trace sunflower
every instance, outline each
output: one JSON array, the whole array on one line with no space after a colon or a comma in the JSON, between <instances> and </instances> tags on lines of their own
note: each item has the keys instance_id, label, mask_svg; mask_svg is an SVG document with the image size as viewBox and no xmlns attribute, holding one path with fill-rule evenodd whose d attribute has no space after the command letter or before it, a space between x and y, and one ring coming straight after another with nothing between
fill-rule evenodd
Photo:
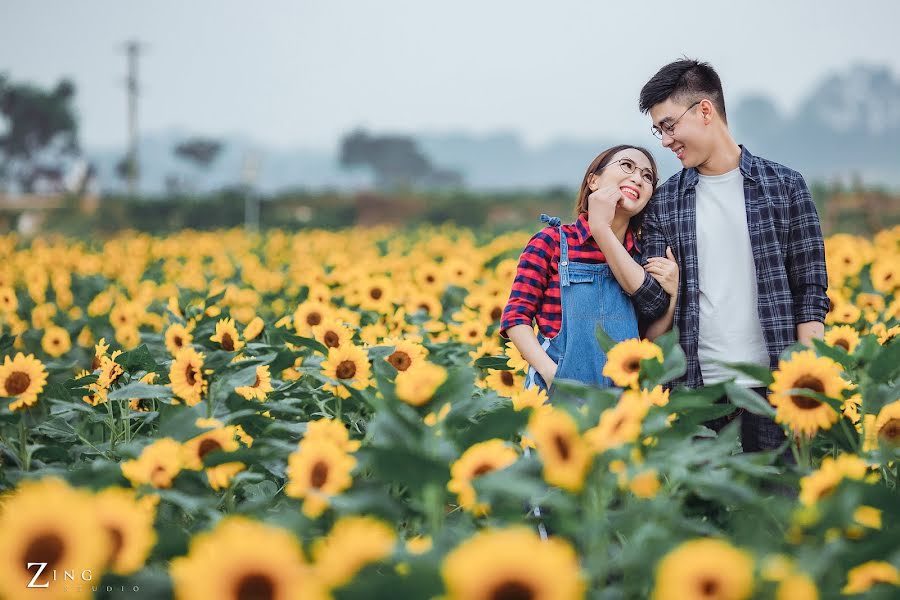
<instances>
[{"instance_id":1,"label":"sunflower","mask_svg":"<svg viewBox=\"0 0 900 600\"><path fill-rule=\"evenodd\" d=\"M503 352L503 348L495 337L488 337L476 348L468 352L468 354L472 361L487 357L499 357Z\"/></svg>"},{"instance_id":2,"label":"sunflower","mask_svg":"<svg viewBox=\"0 0 900 600\"><path fill-rule=\"evenodd\" d=\"M92 332L89 326L85 325L81 330L79 334L76 339L76 343L83 348L88 348L93 345L94 341L94 337Z\"/></svg>"},{"instance_id":3,"label":"sunflower","mask_svg":"<svg viewBox=\"0 0 900 600\"><path fill-rule=\"evenodd\" d=\"M900 586L900 573L892 564L882 561L871 561L851 569L848 573L848 584L841 590L844 595L865 593L877 584Z\"/></svg>"},{"instance_id":4,"label":"sunflower","mask_svg":"<svg viewBox=\"0 0 900 600\"><path fill-rule=\"evenodd\" d=\"M220 464L216 466L207 468L205 472L211 488L216 491L224 489L230 486L232 479L239 473L246 469L246 465L240 462L229 462Z\"/></svg>"},{"instance_id":5,"label":"sunflower","mask_svg":"<svg viewBox=\"0 0 900 600\"><path fill-rule=\"evenodd\" d=\"M895 325L889 328L883 323L877 323L871 328L871 333L877 336L880 345L884 345L891 341L900 335L900 325Z\"/></svg>"},{"instance_id":6,"label":"sunflower","mask_svg":"<svg viewBox=\"0 0 900 600\"><path fill-rule=\"evenodd\" d=\"M402 401L413 406L421 406L430 402L439 388L447 380L448 374L444 367L428 362L421 362L415 366L398 373L395 382L395 390L398 398Z\"/></svg>"},{"instance_id":7,"label":"sunflower","mask_svg":"<svg viewBox=\"0 0 900 600\"><path fill-rule=\"evenodd\" d=\"M293 325L298 336L311 337L312 333L312 327L316 326L323 322L334 311L329 305L322 302L312 301L306 301L300 305L293 314Z\"/></svg>"},{"instance_id":8,"label":"sunflower","mask_svg":"<svg viewBox=\"0 0 900 600\"><path fill-rule=\"evenodd\" d=\"M873 428L878 441L886 446L895 448L900 447L900 399L886 405L882 408L877 417Z\"/></svg>"},{"instance_id":9,"label":"sunflower","mask_svg":"<svg viewBox=\"0 0 900 600\"><path fill-rule=\"evenodd\" d=\"M467 318L461 323L454 323L449 325L448 329L454 340L472 346L477 346L483 342L487 335L487 331L490 324L480 319L476 314L471 318Z\"/></svg>"},{"instance_id":10,"label":"sunflower","mask_svg":"<svg viewBox=\"0 0 900 600\"><path fill-rule=\"evenodd\" d=\"M214 598L218 600L323 600L327 597L314 582L309 566L304 561L302 549L296 537L288 531L239 516L230 516L221 520L212 531L195 535L191 540L188 555L172 559L170 570L176 599L183 600L202 598Z\"/></svg>"},{"instance_id":11,"label":"sunflower","mask_svg":"<svg viewBox=\"0 0 900 600\"><path fill-rule=\"evenodd\" d=\"M258 316L254 316L246 325L243 331L244 340L249 341L256 339L263 331L265 327L265 322Z\"/></svg>"},{"instance_id":12,"label":"sunflower","mask_svg":"<svg viewBox=\"0 0 900 600\"><path fill-rule=\"evenodd\" d=\"M287 496L304 499L302 512L310 518L317 518L329 505L328 497L340 494L352 485L351 473L356 464L356 459L331 440L321 439L313 439L302 442L299 449L289 456L287 472L289 481L285 488Z\"/></svg>"},{"instance_id":13,"label":"sunflower","mask_svg":"<svg viewBox=\"0 0 900 600\"><path fill-rule=\"evenodd\" d=\"M896 255L881 257L875 260L871 267L870 276L873 286L877 291L889 294L895 290L900 284L900 262Z\"/></svg>"},{"instance_id":14,"label":"sunflower","mask_svg":"<svg viewBox=\"0 0 900 600\"><path fill-rule=\"evenodd\" d=\"M206 392L208 384L203 376L203 370L204 354L196 352L192 347L187 346L177 353L170 369L169 376L173 393L186 402L190 407L199 403L202 395Z\"/></svg>"},{"instance_id":15,"label":"sunflower","mask_svg":"<svg viewBox=\"0 0 900 600\"><path fill-rule=\"evenodd\" d=\"M423 423L430 427L434 427L439 422L443 421L449 413L452 407L451 403L447 402L436 412L432 411L423 417Z\"/></svg>"},{"instance_id":16,"label":"sunflower","mask_svg":"<svg viewBox=\"0 0 900 600\"><path fill-rule=\"evenodd\" d=\"M524 386L524 377L511 370L497 370L491 369L484 382L486 388L493 390L499 395L503 397L511 397L521 391Z\"/></svg>"},{"instance_id":17,"label":"sunflower","mask_svg":"<svg viewBox=\"0 0 900 600\"><path fill-rule=\"evenodd\" d=\"M384 340L383 345L394 347L394 351L385 359L398 371L404 371L426 359L429 351L421 344L401 339L391 338Z\"/></svg>"},{"instance_id":18,"label":"sunflower","mask_svg":"<svg viewBox=\"0 0 900 600\"><path fill-rule=\"evenodd\" d=\"M657 469L648 469L634 476L629 483L629 490L637 497L645 499L654 497L660 489L660 484Z\"/></svg>"},{"instance_id":19,"label":"sunflower","mask_svg":"<svg viewBox=\"0 0 900 600\"><path fill-rule=\"evenodd\" d=\"M129 400L129 408L139 412L149 412L151 404L150 399L140 399L134 398ZM154 372L149 372L140 378L140 383L153 384L158 377L158 373Z\"/></svg>"},{"instance_id":20,"label":"sunflower","mask_svg":"<svg viewBox=\"0 0 900 600\"><path fill-rule=\"evenodd\" d=\"M545 405L548 399L547 392L537 386L534 386L526 390L519 391L512 395L511 399L513 407L517 412L528 408L537 409Z\"/></svg>"},{"instance_id":21,"label":"sunflower","mask_svg":"<svg viewBox=\"0 0 900 600\"><path fill-rule=\"evenodd\" d=\"M505 353L508 358L508 365L514 370L520 372L527 372L530 366L516 346L513 343L509 342L505 344Z\"/></svg>"},{"instance_id":22,"label":"sunflower","mask_svg":"<svg viewBox=\"0 0 900 600\"><path fill-rule=\"evenodd\" d=\"M122 462L120 467L124 476L135 486L147 484L157 488L170 488L173 480L181 470L183 462L183 449L181 444L170 438L162 438L145 447L138 458Z\"/></svg>"},{"instance_id":23,"label":"sunflower","mask_svg":"<svg viewBox=\"0 0 900 600\"><path fill-rule=\"evenodd\" d=\"M439 297L444 291L447 283L443 271L439 265L433 262L424 262L415 268L413 275L414 281L423 292Z\"/></svg>"},{"instance_id":24,"label":"sunflower","mask_svg":"<svg viewBox=\"0 0 900 600\"><path fill-rule=\"evenodd\" d=\"M143 566L157 539L154 527L155 509L148 510L147 504L138 501L133 491L120 488L108 488L95 495L93 504L99 521L109 536L109 547L108 570L120 575L127 575L135 572Z\"/></svg>"},{"instance_id":25,"label":"sunflower","mask_svg":"<svg viewBox=\"0 0 900 600\"><path fill-rule=\"evenodd\" d=\"M6 286L2 286L0 289L0 314L7 313L15 313L18 308L18 300L13 288Z\"/></svg>"},{"instance_id":26,"label":"sunflower","mask_svg":"<svg viewBox=\"0 0 900 600\"><path fill-rule=\"evenodd\" d=\"M391 555L397 540L396 535L389 525L375 518L364 516L347 516L338 520L327 536L314 540L312 550L316 579L330 589L341 587L350 581L358 571L369 564L379 562Z\"/></svg>"},{"instance_id":27,"label":"sunflower","mask_svg":"<svg viewBox=\"0 0 900 600\"><path fill-rule=\"evenodd\" d=\"M42 349L50 356L55 358L63 355L71 349L71 340L68 331L62 327L52 326L45 329L41 342Z\"/></svg>"},{"instance_id":28,"label":"sunflower","mask_svg":"<svg viewBox=\"0 0 900 600\"><path fill-rule=\"evenodd\" d=\"M271 376L268 365L261 365L256 367L256 374L254 383L249 386L237 386L234 391L249 401L255 399L263 402L266 398L268 393L274 390L271 384Z\"/></svg>"},{"instance_id":29,"label":"sunflower","mask_svg":"<svg viewBox=\"0 0 900 600\"><path fill-rule=\"evenodd\" d=\"M503 599L566 600L584 598L586 584L576 553L568 542L554 537L544 541L532 531L522 527L482 530L463 542L446 556L441 571L447 590L447 600L498 600Z\"/></svg>"},{"instance_id":30,"label":"sunflower","mask_svg":"<svg viewBox=\"0 0 900 600\"><path fill-rule=\"evenodd\" d=\"M814 581L807 574L796 572L790 574L780 582L776 590L775 600L819 600L819 593Z\"/></svg>"},{"instance_id":31,"label":"sunflower","mask_svg":"<svg viewBox=\"0 0 900 600\"><path fill-rule=\"evenodd\" d=\"M818 470L805 477L801 478L799 499L805 506L812 506L822 499L830 495L840 484L845 479L862 480L865 476L868 469L866 462L862 459L854 455L842 454L835 459L829 456L824 458Z\"/></svg>"},{"instance_id":32,"label":"sunflower","mask_svg":"<svg viewBox=\"0 0 900 600\"><path fill-rule=\"evenodd\" d=\"M115 339L124 349L134 349L140 342L140 333L138 327L120 327L115 330Z\"/></svg>"},{"instance_id":33,"label":"sunflower","mask_svg":"<svg viewBox=\"0 0 900 600\"><path fill-rule=\"evenodd\" d=\"M848 354L852 354L860 342L860 337L857 331L853 328L846 325L833 327L825 334L824 339L825 343L833 347L842 347Z\"/></svg>"},{"instance_id":34,"label":"sunflower","mask_svg":"<svg viewBox=\"0 0 900 600\"><path fill-rule=\"evenodd\" d=\"M341 398L351 397L347 387L359 390L365 389L370 383L370 374L371 368L366 350L352 344L348 344L339 348L330 349L327 358L321 362L322 374L338 382L338 385L324 384L323 389L331 392Z\"/></svg>"},{"instance_id":35,"label":"sunflower","mask_svg":"<svg viewBox=\"0 0 900 600\"><path fill-rule=\"evenodd\" d=\"M657 565L653 600L741 600L751 597L753 590L754 560L748 553L733 546L724 540L704 538L684 542L666 555Z\"/></svg>"},{"instance_id":36,"label":"sunflower","mask_svg":"<svg viewBox=\"0 0 900 600\"><path fill-rule=\"evenodd\" d=\"M437 296L427 293L415 292L408 296L404 304L408 313L412 315L419 311L423 311L425 315L431 318L439 318L444 314L440 300Z\"/></svg>"},{"instance_id":37,"label":"sunflower","mask_svg":"<svg viewBox=\"0 0 900 600\"><path fill-rule=\"evenodd\" d=\"M8 355L4 357L4 362L0 369L0 392L4 396L13 398L9 405L9 409L13 411L33 405L37 402L38 396L43 390L47 382L48 373L42 362L35 358L33 354L26 356L19 351L12 360Z\"/></svg>"},{"instance_id":38,"label":"sunflower","mask_svg":"<svg viewBox=\"0 0 900 600\"><path fill-rule=\"evenodd\" d=\"M642 360L656 358L659 362L663 362L663 354L661 348L649 340L628 339L617 344L609 352L602 372L603 376L611 378L615 385L622 387L638 387L640 371L640 364Z\"/></svg>"},{"instance_id":39,"label":"sunflower","mask_svg":"<svg viewBox=\"0 0 900 600\"><path fill-rule=\"evenodd\" d=\"M460 507L478 515L485 515L490 507L485 503L476 503L476 493L471 481L490 472L503 469L517 461L518 454L501 439L493 439L470 446L451 467L451 479L446 488L457 495Z\"/></svg>"},{"instance_id":40,"label":"sunflower","mask_svg":"<svg viewBox=\"0 0 900 600\"><path fill-rule=\"evenodd\" d=\"M65 570L81 578L86 572L98 578L103 571L110 551L107 537L101 534L102 529L89 493L73 488L57 478L46 478L39 481L24 481L11 493L5 496L0 512L0 596L7 598L28 598L26 587L36 574L34 563L44 564L43 572L34 584L48 587L47 591L55 598L92 598L90 582L75 582L83 585L67 585L62 581ZM51 579L54 572L59 573L58 582Z\"/></svg>"},{"instance_id":41,"label":"sunflower","mask_svg":"<svg viewBox=\"0 0 900 600\"><path fill-rule=\"evenodd\" d=\"M211 429L189 440L183 444L183 468L194 470L203 469L203 460L206 455L215 451L233 452L239 448L239 444L236 439L236 431L233 425Z\"/></svg>"},{"instance_id":42,"label":"sunflower","mask_svg":"<svg viewBox=\"0 0 900 600\"><path fill-rule=\"evenodd\" d=\"M853 324L857 323L862 315L862 311L855 305L846 301L833 306L831 311L826 315L825 324L829 325L834 324Z\"/></svg>"},{"instance_id":43,"label":"sunflower","mask_svg":"<svg viewBox=\"0 0 900 600\"><path fill-rule=\"evenodd\" d=\"M328 348L338 348L344 345L351 344L354 332L340 319L333 317L327 317L319 324L311 327L311 332L313 337Z\"/></svg>"},{"instance_id":44,"label":"sunflower","mask_svg":"<svg viewBox=\"0 0 900 600\"><path fill-rule=\"evenodd\" d=\"M100 372L98 375L97 384L101 387L107 389L119 378L124 371L124 368L116 362L116 358L122 354L122 351L117 350L110 356L101 356L99 368Z\"/></svg>"},{"instance_id":45,"label":"sunflower","mask_svg":"<svg viewBox=\"0 0 900 600\"><path fill-rule=\"evenodd\" d=\"M576 423L570 415L563 410L552 409L533 412L528 428L543 464L543 477L549 484L561 487L572 492L579 492L583 487L584 479L592 459L592 453L586 442L579 434Z\"/></svg>"},{"instance_id":46,"label":"sunflower","mask_svg":"<svg viewBox=\"0 0 900 600\"><path fill-rule=\"evenodd\" d=\"M640 435L643 421L650 405L638 393L625 391L617 405L602 412L597 426L585 432L584 437L591 449L598 454L636 441Z\"/></svg>"},{"instance_id":47,"label":"sunflower","mask_svg":"<svg viewBox=\"0 0 900 600\"><path fill-rule=\"evenodd\" d=\"M209 338L211 341L219 343L222 348L228 352L239 351L244 347L245 342L241 341L233 318L224 318L217 321L214 335Z\"/></svg>"},{"instance_id":48,"label":"sunflower","mask_svg":"<svg viewBox=\"0 0 900 600\"><path fill-rule=\"evenodd\" d=\"M826 357L817 357L812 349L792 354L787 360L782 359L773 375L774 380L770 387L769 401L776 409L775 420L788 426L792 431L812 436L820 429L826 430L839 420L839 413L828 404L811 397L806 396L801 392L791 392L792 389L808 389L838 400L842 399L842 391L847 388L847 382L841 378L841 365Z\"/></svg>"},{"instance_id":49,"label":"sunflower","mask_svg":"<svg viewBox=\"0 0 900 600\"><path fill-rule=\"evenodd\" d=\"M177 355L179 351L186 347L190 347L192 343L193 339L191 332L193 326L187 326L176 323L169 326L166 330L165 335L165 345L168 350L173 356Z\"/></svg>"},{"instance_id":50,"label":"sunflower","mask_svg":"<svg viewBox=\"0 0 900 600\"><path fill-rule=\"evenodd\" d=\"M361 442L357 441L351 441L348 430L340 420L326 418L307 422L307 430L302 441L322 440L329 441L335 444L345 452L354 452L359 449Z\"/></svg>"},{"instance_id":51,"label":"sunflower","mask_svg":"<svg viewBox=\"0 0 900 600\"><path fill-rule=\"evenodd\" d=\"M351 302L357 304L361 309L374 311L380 314L386 314L392 311L393 307L393 302L396 298L397 294L395 287L389 278L385 276L374 276L359 285L352 297Z\"/></svg>"}]
</instances>

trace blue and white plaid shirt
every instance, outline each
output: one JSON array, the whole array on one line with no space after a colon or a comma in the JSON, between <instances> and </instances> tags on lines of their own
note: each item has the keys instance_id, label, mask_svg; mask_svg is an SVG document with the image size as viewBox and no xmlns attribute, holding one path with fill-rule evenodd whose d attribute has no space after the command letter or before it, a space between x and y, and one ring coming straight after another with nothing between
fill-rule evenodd
<instances>
[{"instance_id":1,"label":"blue and white plaid shirt","mask_svg":"<svg viewBox=\"0 0 900 600\"><path fill-rule=\"evenodd\" d=\"M799 173L780 164L754 156L741 145L740 170L744 178L744 192L747 222L756 271L758 312L770 359L770 368L776 369L780 353L797 340L796 327L800 323L824 320L829 304L823 238L816 209L805 181ZM686 356L687 368L685 376L673 382L695 389L703 384L698 354L699 332L699 283L696 220L696 187L699 177L698 171L690 167L673 176L657 189L645 212L641 240L644 260L650 257L665 257L666 246L671 246L680 267L679 295L676 302L675 325L680 329L680 342ZM643 284L631 297L642 313L663 314L670 298L656 280L647 273Z\"/></svg>"}]
</instances>

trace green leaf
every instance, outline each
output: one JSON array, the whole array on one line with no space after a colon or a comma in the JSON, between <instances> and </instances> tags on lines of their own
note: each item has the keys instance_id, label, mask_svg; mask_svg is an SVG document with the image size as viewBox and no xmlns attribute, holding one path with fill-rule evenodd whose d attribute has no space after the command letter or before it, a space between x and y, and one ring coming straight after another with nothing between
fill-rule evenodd
<instances>
[{"instance_id":1,"label":"green leaf","mask_svg":"<svg viewBox=\"0 0 900 600\"><path fill-rule=\"evenodd\" d=\"M868 371L869 376L875 381L881 383L886 383L894 380L900 372L900 343L895 339L883 346L870 365Z\"/></svg>"},{"instance_id":2,"label":"green leaf","mask_svg":"<svg viewBox=\"0 0 900 600\"><path fill-rule=\"evenodd\" d=\"M449 465L446 460L431 457L420 451L394 446L389 448L375 447L362 447L355 453L360 462L370 468L382 481L406 484L416 489L420 489L429 483L434 483L443 489L450 478Z\"/></svg>"},{"instance_id":3,"label":"green leaf","mask_svg":"<svg viewBox=\"0 0 900 600\"><path fill-rule=\"evenodd\" d=\"M598 325L595 331L595 334L598 341L602 350L607 353L618 343L607 334L600 324Z\"/></svg>"},{"instance_id":4,"label":"green leaf","mask_svg":"<svg viewBox=\"0 0 900 600\"><path fill-rule=\"evenodd\" d=\"M730 363L718 361L712 361L727 368L749 376L760 382L760 387L768 387L774 380L771 370L767 367L751 363Z\"/></svg>"},{"instance_id":5,"label":"green leaf","mask_svg":"<svg viewBox=\"0 0 900 600\"><path fill-rule=\"evenodd\" d=\"M475 367L498 370L513 370L513 368L508 365L508 357L504 356L487 356L477 359L474 363Z\"/></svg>"},{"instance_id":6,"label":"green leaf","mask_svg":"<svg viewBox=\"0 0 900 600\"><path fill-rule=\"evenodd\" d=\"M770 417L774 417L776 412L774 407L767 401L753 391L737 385L733 383L726 383L725 387L728 397L733 404L753 414Z\"/></svg>"},{"instance_id":7,"label":"green leaf","mask_svg":"<svg viewBox=\"0 0 900 600\"><path fill-rule=\"evenodd\" d=\"M148 372L152 372L157 370L159 366L153 358L145 343L130 351L123 353L116 358L116 362L121 365L128 372L135 372L141 370Z\"/></svg>"},{"instance_id":8,"label":"green leaf","mask_svg":"<svg viewBox=\"0 0 900 600\"><path fill-rule=\"evenodd\" d=\"M168 386L147 384L142 382L132 382L109 393L108 400L112 401L117 400L143 399L172 398L172 392Z\"/></svg>"},{"instance_id":9,"label":"green leaf","mask_svg":"<svg viewBox=\"0 0 900 600\"><path fill-rule=\"evenodd\" d=\"M462 448L467 448L477 443L496 438L504 440L509 440L519 433L526 426L529 416L529 411L515 411L511 403L498 409L480 416L477 422L459 435L459 441Z\"/></svg>"},{"instance_id":10,"label":"green leaf","mask_svg":"<svg viewBox=\"0 0 900 600\"><path fill-rule=\"evenodd\" d=\"M820 339L813 339L813 343L817 352L820 356L824 356L833 360L842 366L845 371L850 372L856 365L856 359L850 355L840 346L830 346Z\"/></svg>"}]
</instances>

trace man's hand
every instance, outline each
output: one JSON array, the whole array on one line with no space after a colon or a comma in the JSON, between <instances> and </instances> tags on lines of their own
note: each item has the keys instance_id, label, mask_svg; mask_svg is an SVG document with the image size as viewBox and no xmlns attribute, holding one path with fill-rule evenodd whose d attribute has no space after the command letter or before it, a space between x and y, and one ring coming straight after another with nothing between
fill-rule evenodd
<instances>
[{"instance_id":1,"label":"man's hand","mask_svg":"<svg viewBox=\"0 0 900 600\"><path fill-rule=\"evenodd\" d=\"M666 247L666 254L667 258L657 257L648 258L647 263L644 267L645 271L653 276L660 284L667 293L672 297L677 296L679 281L679 270L677 262L672 252L670 247Z\"/></svg>"},{"instance_id":2,"label":"man's hand","mask_svg":"<svg viewBox=\"0 0 900 600\"><path fill-rule=\"evenodd\" d=\"M621 191L616 187L609 186L601 188L591 193L588 198L588 223L591 231L598 231L600 227L611 227L615 213L616 207L623 198Z\"/></svg>"}]
</instances>

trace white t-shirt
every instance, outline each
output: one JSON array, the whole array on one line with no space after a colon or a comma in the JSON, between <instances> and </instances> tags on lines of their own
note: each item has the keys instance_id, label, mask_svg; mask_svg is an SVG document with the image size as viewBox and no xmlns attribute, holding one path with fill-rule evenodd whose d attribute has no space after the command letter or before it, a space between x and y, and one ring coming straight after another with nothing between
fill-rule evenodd
<instances>
[{"instance_id":1,"label":"white t-shirt","mask_svg":"<svg viewBox=\"0 0 900 600\"><path fill-rule=\"evenodd\" d=\"M769 367L769 358L757 306L757 280L746 215L742 173L738 168L722 175L710 176L700 175L696 190L696 220L699 273L699 342L698 353L704 384L709 385L735 377L737 385L756 387L762 385L753 378L721 366L714 361L751 363Z\"/></svg>"}]
</instances>

